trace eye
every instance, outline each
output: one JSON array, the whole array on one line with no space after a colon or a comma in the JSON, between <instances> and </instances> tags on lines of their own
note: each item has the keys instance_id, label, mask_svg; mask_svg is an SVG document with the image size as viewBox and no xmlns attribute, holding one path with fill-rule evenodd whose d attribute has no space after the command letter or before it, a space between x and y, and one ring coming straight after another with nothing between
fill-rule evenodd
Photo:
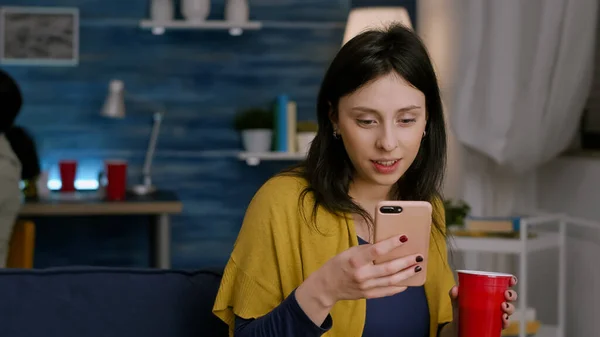
<instances>
[{"instance_id":1,"label":"eye","mask_svg":"<svg viewBox=\"0 0 600 337\"><path fill-rule=\"evenodd\" d=\"M377 122L375 120L361 119L357 119L357 123L361 125L368 126L373 125Z\"/></svg>"},{"instance_id":2,"label":"eye","mask_svg":"<svg viewBox=\"0 0 600 337\"><path fill-rule=\"evenodd\" d=\"M416 122L416 119L412 118L410 119L400 119L401 124L408 124Z\"/></svg>"}]
</instances>

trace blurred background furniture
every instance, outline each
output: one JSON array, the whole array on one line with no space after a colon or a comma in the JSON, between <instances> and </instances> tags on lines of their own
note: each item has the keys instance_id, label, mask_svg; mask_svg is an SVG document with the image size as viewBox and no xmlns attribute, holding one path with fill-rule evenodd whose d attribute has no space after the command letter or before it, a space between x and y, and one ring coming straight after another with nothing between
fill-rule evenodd
<instances>
[{"instance_id":1,"label":"blurred background furniture","mask_svg":"<svg viewBox=\"0 0 600 337\"><path fill-rule=\"evenodd\" d=\"M183 208L183 204L174 192L159 190L152 194L144 196L128 194L125 200L117 202L112 202L90 196L86 196L86 192L76 193L75 198L65 199L57 192L47 199L33 200L26 201L19 214L21 218L34 217L102 216L121 215L148 215L150 219L150 263L153 268L169 269L171 265L171 236L170 215L181 213Z\"/></svg>"},{"instance_id":2,"label":"blurred background furniture","mask_svg":"<svg viewBox=\"0 0 600 337\"><path fill-rule=\"evenodd\" d=\"M490 267L482 264L478 259L480 253L491 253L509 256L516 256L518 261L518 272L505 271L517 276L519 281L516 287L518 294L518 299L515 305L517 312L511 319L511 327L503 332L503 336L515 336L524 337L534 334L539 337L546 337L565 336L566 326L566 306L567 302L566 293L567 258L566 241L567 218L559 214L546 214L537 216L525 217L520 219L518 228L515 233L481 233L457 230L453 231L448 249L465 253L464 264L464 269L492 271ZM557 324L550 324L541 321L536 317L535 310L530 305L532 301L528 293L531 289L532 284L530 277L535 263L531 263L531 254L538 252L558 251L557 275L548 276L558 279L555 295L557 302L556 310Z\"/></svg>"},{"instance_id":3,"label":"blurred background furniture","mask_svg":"<svg viewBox=\"0 0 600 337\"><path fill-rule=\"evenodd\" d=\"M17 220L14 227L9 246L9 251L8 253L6 267L11 268L29 269L33 268L35 247L35 224L31 221Z\"/></svg>"}]
</instances>

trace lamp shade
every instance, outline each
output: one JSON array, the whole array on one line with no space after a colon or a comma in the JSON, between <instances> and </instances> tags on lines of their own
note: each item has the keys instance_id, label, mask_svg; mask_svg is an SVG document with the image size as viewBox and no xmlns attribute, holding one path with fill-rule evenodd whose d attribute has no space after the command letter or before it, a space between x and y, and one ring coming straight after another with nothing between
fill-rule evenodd
<instances>
[{"instance_id":1,"label":"lamp shade","mask_svg":"<svg viewBox=\"0 0 600 337\"><path fill-rule=\"evenodd\" d=\"M343 41L343 45L357 35L368 29L389 27L388 26L393 23L399 23L411 29L413 29L408 11L403 7L360 7L351 10L347 21Z\"/></svg>"},{"instance_id":2,"label":"lamp shade","mask_svg":"<svg viewBox=\"0 0 600 337\"><path fill-rule=\"evenodd\" d=\"M110 118L124 118L125 116L124 88L124 83L119 80L112 80L109 85L109 90L108 95L104 103L101 113L102 116Z\"/></svg>"}]
</instances>

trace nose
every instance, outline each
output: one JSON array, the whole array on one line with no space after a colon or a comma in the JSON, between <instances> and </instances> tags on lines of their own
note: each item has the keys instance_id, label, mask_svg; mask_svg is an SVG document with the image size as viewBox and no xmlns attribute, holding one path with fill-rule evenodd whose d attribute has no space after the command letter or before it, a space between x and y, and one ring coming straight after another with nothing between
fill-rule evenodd
<instances>
[{"instance_id":1,"label":"nose","mask_svg":"<svg viewBox=\"0 0 600 337\"><path fill-rule=\"evenodd\" d=\"M398 141L395 134L392 129L388 126L389 127L382 128L382 130L377 141L376 146L382 150L388 152L392 151L398 147Z\"/></svg>"}]
</instances>

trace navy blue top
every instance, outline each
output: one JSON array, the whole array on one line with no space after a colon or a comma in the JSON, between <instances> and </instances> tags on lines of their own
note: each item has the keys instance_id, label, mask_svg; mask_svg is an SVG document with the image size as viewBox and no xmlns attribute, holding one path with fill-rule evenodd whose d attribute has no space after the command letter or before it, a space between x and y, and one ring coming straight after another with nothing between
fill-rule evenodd
<instances>
[{"instance_id":1,"label":"navy blue top","mask_svg":"<svg viewBox=\"0 0 600 337\"><path fill-rule=\"evenodd\" d=\"M429 337L429 310L425 294L424 287L410 287L405 291L392 296L367 300L365 325L363 331L362 337ZM315 325L301 308L296 300L294 291L278 306L268 314L256 319L244 319L236 316L235 325L235 337L277 337L281 336L294 337L318 337L330 330L333 324L330 314L321 326ZM367 244L367 242L359 238L359 244Z\"/></svg>"},{"instance_id":2,"label":"navy blue top","mask_svg":"<svg viewBox=\"0 0 600 337\"><path fill-rule=\"evenodd\" d=\"M387 297L367 299L366 304L366 319L362 337L428 337L430 320L429 309L425 294L424 287L409 287L403 292ZM359 244L367 244L367 242L359 238Z\"/></svg>"}]
</instances>

